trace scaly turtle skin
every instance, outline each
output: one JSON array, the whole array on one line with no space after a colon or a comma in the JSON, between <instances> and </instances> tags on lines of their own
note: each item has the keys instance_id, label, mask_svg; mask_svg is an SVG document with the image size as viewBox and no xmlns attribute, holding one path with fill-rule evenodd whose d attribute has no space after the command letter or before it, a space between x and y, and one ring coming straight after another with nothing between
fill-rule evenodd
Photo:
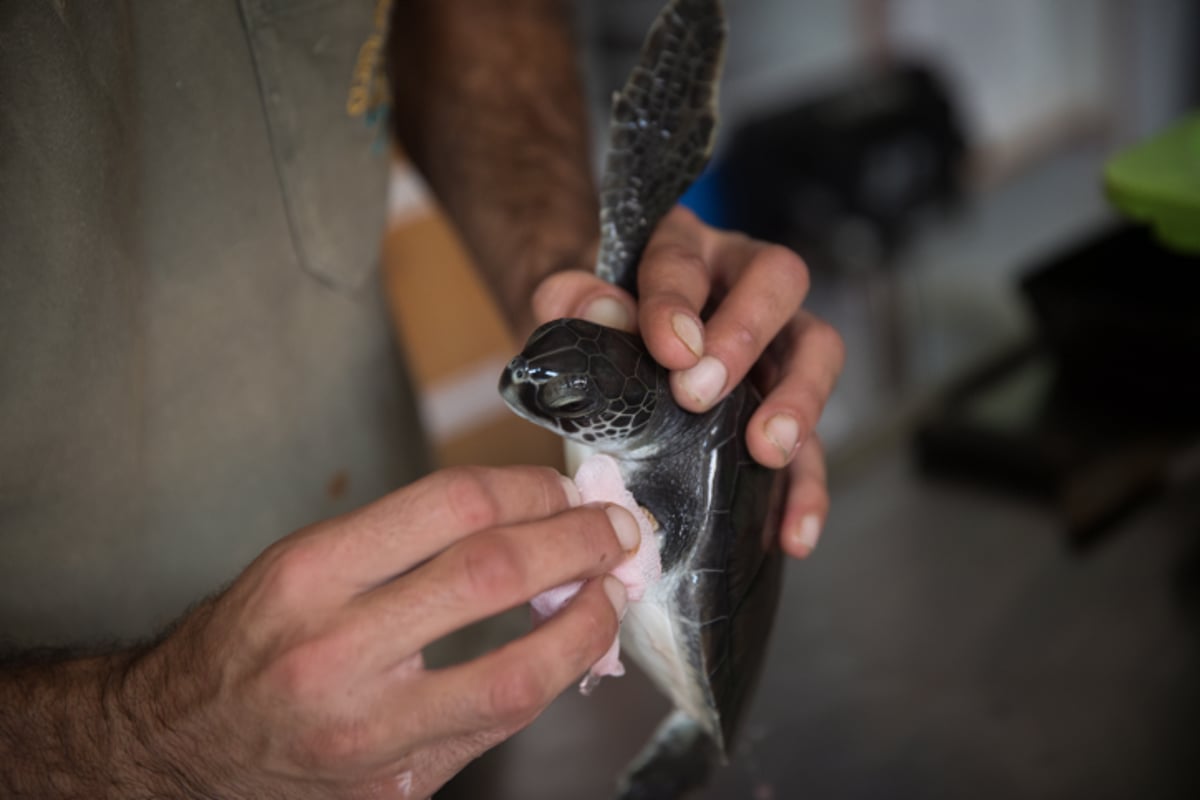
<instances>
[{"instance_id":1,"label":"scaly turtle skin","mask_svg":"<svg viewBox=\"0 0 1200 800\"><path fill-rule=\"evenodd\" d=\"M647 36L639 59L622 90L614 95L610 128L610 141L601 185L600 242L596 275L637 295L636 268L655 227L707 165L715 138L717 85L724 55L725 23L720 0L672 0L658 17Z\"/></svg>"},{"instance_id":2,"label":"scaly turtle skin","mask_svg":"<svg viewBox=\"0 0 1200 800\"><path fill-rule=\"evenodd\" d=\"M627 487L655 520L663 575L639 602L631 604L621 627L622 644L676 707L622 780L622 798L671 798L704 780L713 757L723 758L757 680L779 596L783 558L776 543L783 495L783 475L754 463L745 444L746 427L761 398L747 381L705 414L688 413L673 401L666 371L654 361L638 337L581 320L563 319L540 326L501 377L500 392L518 414L590 449L616 458ZM653 229L706 164L715 128L715 95L724 42L724 22L719 0L672 0L651 29L640 59L624 89L614 98L611 144L602 185L601 242L596 274L636 294L636 267Z\"/></svg>"}]
</instances>

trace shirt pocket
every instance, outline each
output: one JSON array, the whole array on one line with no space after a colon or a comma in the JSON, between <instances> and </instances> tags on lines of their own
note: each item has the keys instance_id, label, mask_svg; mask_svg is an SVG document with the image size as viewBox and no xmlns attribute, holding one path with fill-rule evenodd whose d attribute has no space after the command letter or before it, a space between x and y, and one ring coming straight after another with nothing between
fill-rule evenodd
<instances>
[{"instance_id":1,"label":"shirt pocket","mask_svg":"<svg viewBox=\"0 0 1200 800\"><path fill-rule=\"evenodd\" d=\"M334 0L241 0L248 38L256 68L276 166L294 246L301 265L318 280L337 289L358 290L376 271L385 222L389 152L385 130L374 114L362 114L361 103L351 102L354 90L360 92L367 61L382 59L388 0L382 0L374 11L369 3Z\"/></svg>"}]
</instances>

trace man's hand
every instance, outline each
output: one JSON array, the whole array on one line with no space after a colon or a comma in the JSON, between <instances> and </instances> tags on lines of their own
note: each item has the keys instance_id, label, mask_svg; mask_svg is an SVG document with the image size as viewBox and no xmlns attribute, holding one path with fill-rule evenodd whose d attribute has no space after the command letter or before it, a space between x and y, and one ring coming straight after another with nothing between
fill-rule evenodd
<instances>
[{"instance_id":1,"label":"man's hand","mask_svg":"<svg viewBox=\"0 0 1200 800\"><path fill-rule=\"evenodd\" d=\"M457 469L439 472L354 513L298 531L264 552L225 593L195 610L160 644L136 659L112 660L108 672L71 661L72 683L53 689L48 671L0 673L0 707L20 701L21 731L0 723L0 781L14 796L142 796L292 798L425 798L472 759L526 725L611 646L626 598L619 580L603 576L639 544L636 522L620 507L578 506L578 491L549 468ZM527 635L473 661L436 671L424 669L421 648L456 629L521 604L543 590L577 579L590 579L566 609ZM107 742L96 769L47 765L46 750L59 753L61 763L78 759L97 742ZM83 731L75 744L61 738L81 716L108 729ZM78 714L82 702L96 702L96 714Z\"/></svg>"},{"instance_id":2,"label":"man's hand","mask_svg":"<svg viewBox=\"0 0 1200 800\"><path fill-rule=\"evenodd\" d=\"M645 252L638 274L639 301L581 269L550 274L539 286L532 299L533 313L539 323L561 317L580 317L614 327L640 331L652 355L672 372L673 393L682 407L694 411L705 411L726 395L751 369L766 398L749 423L747 439L752 455L765 466L790 469L790 485L782 529L782 545L792 556L803 557L813 550L829 509L823 451L812 433L844 363L844 345L834 328L801 308L809 286L807 267L791 250L706 226L682 206L663 219ZM702 321L701 310L712 313Z\"/></svg>"}]
</instances>

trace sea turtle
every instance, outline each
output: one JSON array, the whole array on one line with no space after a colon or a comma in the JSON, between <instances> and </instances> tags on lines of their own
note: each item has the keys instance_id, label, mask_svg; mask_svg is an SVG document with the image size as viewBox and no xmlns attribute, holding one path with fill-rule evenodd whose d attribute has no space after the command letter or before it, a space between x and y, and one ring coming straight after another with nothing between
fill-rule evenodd
<instances>
[{"instance_id":1,"label":"sea turtle","mask_svg":"<svg viewBox=\"0 0 1200 800\"><path fill-rule=\"evenodd\" d=\"M777 542L783 491L782 473L755 464L747 449L744 431L761 398L748 382L741 383L727 398L703 415L685 411L673 401L666 371L653 360L639 337L582 320L560 319L539 327L501 376L500 392L516 413L616 461L627 488L659 527L655 535L662 575L626 613L620 642L676 707L623 777L619 795L624 798L674 797L704 780L713 757L723 758L758 676L780 592L782 557ZM602 181L601 241L596 274L637 294L636 267L652 231L708 162L715 130L715 92L723 54L725 26L720 0L671 0L650 29L640 59L623 90L614 97L610 148Z\"/></svg>"}]
</instances>

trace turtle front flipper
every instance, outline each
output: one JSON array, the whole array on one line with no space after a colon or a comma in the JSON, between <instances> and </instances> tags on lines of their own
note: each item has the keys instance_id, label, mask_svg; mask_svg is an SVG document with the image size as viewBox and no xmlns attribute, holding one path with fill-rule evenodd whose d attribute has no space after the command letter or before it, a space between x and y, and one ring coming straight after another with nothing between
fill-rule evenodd
<instances>
[{"instance_id":1,"label":"turtle front flipper","mask_svg":"<svg viewBox=\"0 0 1200 800\"><path fill-rule=\"evenodd\" d=\"M706 783L712 765L719 757L715 744L703 728L683 712L677 710L667 717L641 752L630 765L618 784L617 800L670 800L681 797L687 792Z\"/></svg>"},{"instance_id":2,"label":"turtle front flipper","mask_svg":"<svg viewBox=\"0 0 1200 800\"><path fill-rule=\"evenodd\" d=\"M720 0L671 0L650 29L639 59L622 90L614 96L609 146L601 186L601 238L596 275L637 295L636 267L655 227L707 165L715 136L717 84L724 53L725 21Z\"/></svg>"}]
</instances>

